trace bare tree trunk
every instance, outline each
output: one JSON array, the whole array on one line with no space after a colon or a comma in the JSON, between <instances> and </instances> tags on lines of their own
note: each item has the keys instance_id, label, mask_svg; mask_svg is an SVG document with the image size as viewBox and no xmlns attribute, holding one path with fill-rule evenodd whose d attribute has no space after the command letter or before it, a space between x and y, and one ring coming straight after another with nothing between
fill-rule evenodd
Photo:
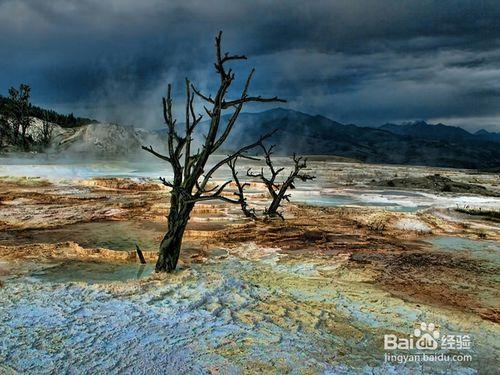
<instances>
[{"instance_id":1,"label":"bare tree trunk","mask_svg":"<svg viewBox=\"0 0 500 375\"><path fill-rule=\"evenodd\" d=\"M184 233L190 217L191 212L195 204L186 202L180 197L178 193L172 190L171 202L171 206L168 221L168 229L160 244L159 255L156 265L156 272L174 271L177 265L180 253Z\"/></svg>"},{"instance_id":2,"label":"bare tree trunk","mask_svg":"<svg viewBox=\"0 0 500 375\"><path fill-rule=\"evenodd\" d=\"M51 142L53 130L53 124L48 121L48 117L46 114L45 117L42 121L42 134L41 141L42 145L44 148L48 148Z\"/></svg>"},{"instance_id":3,"label":"bare tree trunk","mask_svg":"<svg viewBox=\"0 0 500 375\"><path fill-rule=\"evenodd\" d=\"M253 219L258 219L255 213L255 209L249 207L246 199L244 190L250 184L246 183L241 183L238 177L238 173L236 170L236 165L238 157L237 157L227 163L232 172L233 180L237 188L237 192L232 193L237 196L241 207L242 211L246 217Z\"/></svg>"},{"instance_id":4,"label":"bare tree trunk","mask_svg":"<svg viewBox=\"0 0 500 375\"><path fill-rule=\"evenodd\" d=\"M269 207L268 207L266 211L266 215L270 217L274 217L278 216L282 217L280 213L280 215L278 215L278 210L281 206L281 202L283 198L277 195L276 195Z\"/></svg>"},{"instance_id":5,"label":"bare tree trunk","mask_svg":"<svg viewBox=\"0 0 500 375\"><path fill-rule=\"evenodd\" d=\"M21 84L18 90L13 87L9 88L9 98L10 100L8 117L11 117L12 124L14 144L22 146L25 151L29 151L29 141L27 138L27 129L31 126L30 109L30 87L25 84Z\"/></svg>"},{"instance_id":6,"label":"bare tree trunk","mask_svg":"<svg viewBox=\"0 0 500 375\"><path fill-rule=\"evenodd\" d=\"M162 241L160 245L159 254L155 268L157 272L172 272L176 268L178 261L180 253L184 231L187 224L187 220L185 223L175 223L175 225L169 225L169 229Z\"/></svg>"}]
</instances>

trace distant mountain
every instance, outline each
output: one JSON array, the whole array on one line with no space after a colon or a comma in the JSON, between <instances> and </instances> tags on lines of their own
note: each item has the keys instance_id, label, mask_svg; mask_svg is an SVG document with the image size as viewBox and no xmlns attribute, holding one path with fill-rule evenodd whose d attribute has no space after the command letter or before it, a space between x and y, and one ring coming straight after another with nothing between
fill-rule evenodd
<instances>
[{"instance_id":1,"label":"distant mountain","mask_svg":"<svg viewBox=\"0 0 500 375\"><path fill-rule=\"evenodd\" d=\"M403 125L387 124L379 128L342 124L319 115L315 116L292 110L279 108L259 113L242 113L233 131L220 151L226 153L256 140L262 135L276 129L280 130L265 142L277 145L276 154L289 155L294 152L305 155L333 155L370 163L379 163L438 166L464 168L500 170L500 148L494 140L499 134L482 131L475 134L469 133L462 129L441 124L431 125L424 123L415 123ZM53 155L66 155L83 159L111 159L130 157L149 157L146 153L140 149L141 145L151 145L161 152L165 152L166 130L151 131L107 123L93 123L69 129L55 125L50 151ZM193 149L203 142L203 136L208 127L208 120L198 125ZM32 128L34 140L37 136L42 121L37 120L37 125ZM221 132L230 116L224 116L219 131Z\"/></svg>"},{"instance_id":2,"label":"distant mountain","mask_svg":"<svg viewBox=\"0 0 500 375\"><path fill-rule=\"evenodd\" d=\"M406 123L399 125L389 123L381 126L379 129L390 131L392 133L410 137L434 140L453 141L458 141L471 140L474 136L465 130L459 127L445 125L441 123L433 125L429 124L424 121L418 121L416 122Z\"/></svg>"},{"instance_id":3,"label":"distant mountain","mask_svg":"<svg viewBox=\"0 0 500 375\"><path fill-rule=\"evenodd\" d=\"M480 130L474 133L474 136L480 139L487 141L497 142L500 143L500 132L489 132L483 129Z\"/></svg>"},{"instance_id":4,"label":"distant mountain","mask_svg":"<svg viewBox=\"0 0 500 375\"><path fill-rule=\"evenodd\" d=\"M279 108L263 112L241 114L237 124L225 147L229 150L250 142L273 129L280 129L268 142L278 144L277 152L288 154L295 152L302 154L310 154L335 155L359 160L365 162L471 168L500 168L500 149L496 143L479 138L459 128L444 125L410 124L407 130L405 125L388 124L380 128L361 127L354 125L345 125L322 116L314 116L291 110ZM201 123L199 129L207 129Z\"/></svg>"},{"instance_id":5,"label":"distant mountain","mask_svg":"<svg viewBox=\"0 0 500 375\"><path fill-rule=\"evenodd\" d=\"M275 129L279 130L268 142L278 144L277 152L288 154L295 152L306 154L331 154L365 160L373 154L371 144L399 138L386 131L372 128L359 127L355 125L345 125L319 115L312 116L301 112L279 108L259 113L247 113L241 114L233 132L228 139L227 146L234 148L249 142Z\"/></svg>"},{"instance_id":6,"label":"distant mountain","mask_svg":"<svg viewBox=\"0 0 500 375\"><path fill-rule=\"evenodd\" d=\"M417 121L400 124L394 124L388 123L378 128L380 129L390 131L391 133L409 137L432 140L455 141L467 141L471 142L482 141L500 142L500 133L491 133L484 130L480 130L473 134L459 127L446 125L441 123L435 124L429 124L424 121Z\"/></svg>"}]
</instances>

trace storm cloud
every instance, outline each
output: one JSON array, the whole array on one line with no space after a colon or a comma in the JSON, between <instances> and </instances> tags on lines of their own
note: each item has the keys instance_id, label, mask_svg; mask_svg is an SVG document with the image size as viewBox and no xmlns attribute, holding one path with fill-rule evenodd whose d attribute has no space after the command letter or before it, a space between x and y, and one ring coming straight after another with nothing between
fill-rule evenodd
<instances>
[{"instance_id":1,"label":"storm cloud","mask_svg":"<svg viewBox=\"0 0 500 375\"><path fill-rule=\"evenodd\" d=\"M252 66L258 70L252 88L254 94L277 94L289 100L287 107L315 114L322 114L342 122L373 125L389 122L422 119L460 125L473 131L481 127L500 132L500 2L492 0L420 0L411 1L389 0L271 1L131 0L38 0L0 0L0 92L5 94L9 86L25 82L31 84L35 103L68 112L145 127L161 126L159 102L168 81L173 81L177 93L182 94L182 81L186 75L207 91L215 86L216 78L213 74L213 38L220 29L224 31L224 47L232 53L246 53L249 63L234 65L242 78Z\"/></svg>"}]
</instances>

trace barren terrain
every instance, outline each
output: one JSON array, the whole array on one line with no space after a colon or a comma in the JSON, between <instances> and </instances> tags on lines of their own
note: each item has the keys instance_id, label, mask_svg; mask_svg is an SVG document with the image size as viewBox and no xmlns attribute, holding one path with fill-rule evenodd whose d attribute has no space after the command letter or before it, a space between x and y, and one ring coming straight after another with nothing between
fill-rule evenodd
<instances>
[{"instance_id":1,"label":"barren terrain","mask_svg":"<svg viewBox=\"0 0 500 375\"><path fill-rule=\"evenodd\" d=\"M303 373L378 373L492 373L498 367L500 296L498 289L500 224L495 218L456 211L457 207L500 211L500 180L498 175L457 170L337 163L316 159L309 164L318 177L316 183L298 186L285 210L285 221L251 221L243 219L238 207L216 202L197 205L187 231L178 272L162 275L152 273L156 250L164 232L169 192L153 178L158 171L141 173L135 169L120 173L114 171L74 173L74 168L52 166L25 167L3 166L0 182L0 321L0 370L7 372L96 372L118 371L140 373L231 373L280 372ZM443 332L472 335L472 362L408 363L384 362L383 336L388 333L409 335L416 321L435 322ZM436 174L461 183L485 186L489 194L479 195L377 185L394 178L416 178ZM259 183L251 184L248 201L261 211L267 198ZM136 243L144 250L148 264L140 266L134 251ZM48 168L58 172L42 177Z\"/></svg>"}]
</instances>

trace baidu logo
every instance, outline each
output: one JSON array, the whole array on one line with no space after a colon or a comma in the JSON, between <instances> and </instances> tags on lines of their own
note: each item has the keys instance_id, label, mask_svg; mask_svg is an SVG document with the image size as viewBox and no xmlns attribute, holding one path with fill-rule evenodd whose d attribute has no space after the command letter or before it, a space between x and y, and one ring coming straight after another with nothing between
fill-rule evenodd
<instances>
[{"instance_id":1,"label":"baidu logo","mask_svg":"<svg viewBox=\"0 0 500 375\"><path fill-rule=\"evenodd\" d=\"M443 334L435 323L420 322L414 328L412 334L405 337L401 337L394 334L388 334L384 335L384 349L387 351L384 358L385 362L391 362L404 363L408 362L449 361L468 362L472 361L472 355L463 353L456 354L456 350L471 350L472 338L470 334ZM401 353L400 350L411 350L411 352ZM450 349L455 351L450 353Z\"/></svg>"},{"instance_id":2,"label":"baidu logo","mask_svg":"<svg viewBox=\"0 0 500 375\"><path fill-rule=\"evenodd\" d=\"M393 334L388 334L384 335L384 349L389 350L402 349L407 350L411 349L428 350L434 350L439 347L440 332L437 326L433 323L428 323L422 322L414 329L413 334L406 338L399 337Z\"/></svg>"}]
</instances>

